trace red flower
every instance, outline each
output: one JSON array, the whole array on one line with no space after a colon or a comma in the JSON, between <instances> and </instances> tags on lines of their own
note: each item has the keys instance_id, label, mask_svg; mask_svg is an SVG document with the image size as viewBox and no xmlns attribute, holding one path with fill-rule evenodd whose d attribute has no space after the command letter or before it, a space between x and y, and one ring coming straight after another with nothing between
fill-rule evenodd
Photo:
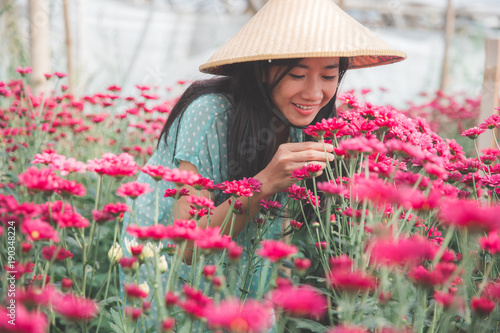
<instances>
[{"instance_id":1,"label":"red flower","mask_svg":"<svg viewBox=\"0 0 500 333\"><path fill-rule=\"evenodd\" d=\"M164 167L160 165L147 165L142 168L141 167L141 171L149 175L156 181L158 181L162 179L165 174L169 169Z\"/></svg>"},{"instance_id":2,"label":"red flower","mask_svg":"<svg viewBox=\"0 0 500 333\"><path fill-rule=\"evenodd\" d=\"M249 197L253 195L253 192L260 192L261 183L253 178L244 178L241 180L225 181L222 185L222 189L224 193L229 193L234 197L238 197L242 196Z\"/></svg>"},{"instance_id":3,"label":"red flower","mask_svg":"<svg viewBox=\"0 0 500 333\"><path fill-rule=\"evenodd\" d=\"M27 74L32 73L32 68L30 67L19 67L16 69L16 73L17 72L23 76L25 76Z\"/></svg>"},{"instance_id":4,"label":"red flower","mask_svg":"<svg viewBox=\"0 0 500 333\"><path fill-rule=\"evenodd\" d=\"M317 185L318 190L323 192L328 195L335 195L344 196L348 192L345 186L341 184L338 182L329 181L327 182L318 182Z\"/></svg>"},{"instance_id":5,"label":"red flower","mask_svg":"<svg viewBox=\"0 0 500 333\"><path fill-rule=\"evenodd\" d=\"M138 196L151 192L152 190L147 183L143 183L131 182L129 183L125 183L120 186L121 187L116 190L117 195L124 197L129 197L132 199L136 199Z\"/></svg>"},{"instance_id":6,"label":"red flower","mask_svg":"<svg viewBox=\"0 0 500 333\"><path fill-rule=\"evenodd\" d=\"M278 209L282 207L281 203L277 201L273 201L269 200L261 199L259 202L260 205L266 209Z\"/></svg>"},{"instance_id":7,"label":"red flower","mask_svg":"<svg viewBox=\"0 0 500 333\"><path fill-rule=\"evenodd\" d=\"M494 206L480 206L479 202L475 200L452 200L450 199L445 201L441 204L438 217L445 226L454 225L459 228L464 228L474 232L478 232L487 231L485 232L495 231L500 229L500 205Z\"/></svg>"},{"instance_id":8,"label":"red flower","mask_svg":"<svg viewBox=\"0 0 500 333\"><path fill-rule=\"evenodd\" d=\"M119 260L119 262L120 266L125 270L130 270L136 268L138 264L137 263L137 258L135 257L126 258L128 257L124 257Z\"/></svg>"},{"instance_id":9,"label":"red flower","mask_svg":"<svg viewBox=\"0 0 500 333\"><path fill-rule=\"evenodd\" d=\"M332 269L329 273L327 278L328 280L328 284L334 289L343 291L356 293L360 291L362 292L367 291L371 291L375 289L377 285L375 278L371 276L366 274L359 270L343 269Z\"/></svg>"},{"instance_id":10,"label":"red flower","mask_svg":"<svg viewBox=\"0 0 500 333\"><path fill-rule=\"evenodd\" d=\"M13 274L15 279L18 280L22 275L33 272L33 267L35 266L33 263L29 262L23 265L23 264L17 261L16 261L12 264L11 264L4 266L5 271L16 272L11 274Z\"/></svg>"},{"instance_id":11,"label":"red flower","mask_svg":"<svg viewBox=\"0 0 500 333\"><path fill-rule=\"evenodd\" d=\"M498 281L488 283L488 284L485 288L483 294L486 298L490 299L496 302L500 302L500 280L496 280Z\"/></svg>"},{"instance_id":12,"label":"red flower","mask_svg":"<svg viewBox=\"0 0 500 333\"><path fill-rule=\"evenodd\" d=\"M30 190L36 192L50 192L54 191L58 188L61 178L54 173L51 169L43 168L45 169L39 169L33 166L29 168L24 172L18 175L19 181Z\"/></svg>"},{"instance_id":13,"label":"red flower","mask_svg":"<svg viewBox=\"0 0 500 333\"><path fill-rule=\"evenodd\" d=\"M47 222L54 222L58 224L61 228L72 227L80 228L84 228L89 226L89 221L76 212L72 206L68 204L64 204L64 207L62 201L56 201L52 203L48 202L40 205L42 212L41 219Z\"/></svg>"},{"instance_id":14,"label":"red flower","mask_svg":"<svg viewBox=\"0 0 500 333\"><path fill-rule=\"evenodd\" d=\"M309 164L304 165L302 168L294 170L291 173L291 177L300 180L318 176L320 171L322 170L321 166L317 164Z\"/></svg>"},{"instance_id":15,"label":"red flower","mask_svg":"<svg viewBox=\"0 0 500 333\"><path fill-rule=\"evenodd\" d=\"M196 317L203 317L205 312L205 308L212 304L212 299L204 295L201 290L197 290L193 288L186 284L183 287L183 288L186 299L184 302L178 302L177 304L182 308L190 315Z\"/></svg>"},{"instance_id":16,"label":"red flower","mask_svg":"<svg viewBox=\"0 0 500 333\"><path fill-rule=\"evenodd\" d=\"M21 304L16 304L15 309L15 326L8 322L11 318L12 319L10 310L0 305L0 315L2 319L0 321L0 332L12 332L35 333L44 333L48 331L48 321L46 315L42 312L32 311L34 312L28 312L25 307Z\"/></svg>"},{"instance_id":17,"label":"red flower","mask_svg":"<svg viewBox=\"0 0 500 333\"><path fill-rule=\"evenodd\" d=\"M115 217L109 212L106 211L92 210L92 215L94 220L98 223L104 223L108 221L114 220Z\"/></svg>"},{"instance_id":18,"label":"red flower","mask_svg":"<svg viewBox=\"0 0 500 333\"><path fill-rule=\"evenodd\" d=\"M192 185L201 178L201 175L195 173L191 171L186 170L174 169L167 169L166 168L165 173L163 176L163 180L170 182L174 182L176 185L180 187L184 185Z\"/></svg>"},{"instance_id":19,"label":"red flower","mask_svg":"<svg viewBox=\"0 0 500 333\"><path fill-rule=\"evenodd\" d=\"M183 196L187 196L189 195L189 191L187 189L183 188L179 189L181 190L173 189L169 189L165 190L164 195L164 197L172 197L176 199L177 199Z\"/></svg>"},{"instance_id":20,"label":"red flower","mask_svg":"<svg viewBox=\"0 0 500 333\"><path fill-rule=\"evenodd\" d=\"M123 213L130 211L129 207L124 203L119 203L121 202L113 204L114 203L106 204L103 209L104 212L108 212L114 216L118 216Z\"/></svg>"},{"instance_id":21,"label":"red flower","mask_svg":"<svg viewBox=\"0 0 500 333\"><path fill-rule=\"evenodd\" d=\"M270 298L272 303L278 308L286 312L289 316L296 317L309 317L319 319L324 314L327 309L327 300L316 288L306 285L296 287L290 286L282 286L270 292Z\"/></svg>"},{"instance_id":22,"label":"red flower","mask_svg":"<svg viewBox=\"0 0 500 333\"><path fill-rule=\"evenodd\" d=\"M375 240L367 247L371 249L370 263L392 266L392 265L401 266L418 264L425 259L432 259L437 249L433 243L422 237L414 236L409 238L393 239L381 239Z\"/></svg>"},{"instance_id":23,"label":"red flower","mask_svg":"<svg viewBox=\"0 0 500 333\"><path fill-rule=\"evenodd\" d=\"M429 271L422 266L419 266L412 269L408 274L410 280L419 285L427 288L431 288L444 282L443 277L438 270Z\"/></svg>"},{"instance_id":24,"label":"red flower","mask_svg":"<svg viewBox=\"0 0 500 333\"><path fill-rule=\"evenodd\" d=\"M500 240L498 232L490 232L487 237L480 237L478 240L480 245L483 250L488 252L494 255L495 254L500 253Z\"/></svg>"},{"instance_id":25,"label":"red flower","mask_svg":"<svg viewBox=\"0 0 500 333\"><path fill-rule=\"evenodd\" d=\"M195 242L196 246L203 249L221 250L227 248L228 248L231 242L231 237L226 235L221 235L220 228L216 227L212 228L211 227L204 229L199 229L196 241Z\"/></svg>"},{"instance_id":26,"label":"red flower","mask_svg":"<svg viewBox=\"0 0 500 333\"><path fill-rule=\"evenodd\" d=\"M59 72L55 72L52 74L58 77L58 78L62 78L68 75L65 73Z\"/></svg>"},{"instance_id":27,"label":"red flower","mask_svg":"<svg viewBox=\"0 0 500 333\"><path fill-rule=\"evenodd\" d=\"M127 232L132 235L142 240L152 239L153 240L161 240L167 238L165 230L167 228L163 225L159 224L160 225L141 227L136 225L132 225L127 227Z\"/></svg>"},{"instance_id":28,"label":"red flower","mask_svg":"<svg viewBox=\"0 0 500 333\"><path fill-rule=\"evenodd\" d=\"M174 224L169 226L165 227L165 236L170 239L171 239L175 242L179 242L185 240L192 240L196 239L200 229L197 226L196 221L192 220L174 220Z\"/></svg>"},{"instance_id":29,"label":"red flower","mask_svg":"<svg viewBox=\"0 0 500 333\"><path fill-rule=\"evenodd\" d=\"M60 179L59 182L55 191L62 196L67 198L72 195L77 196L84 196L86 193L86 189L82 184L78 183L75 181L71 181L63 179Z\"/></svg>"},{"instance_id":30,"label":"red flower","mask_svg":"<svg viewBox=\"0 0 500 333\"><path fill-rule=\"evenodd\" d=\"M125 314L127 318L129 318L133 321L137 321L138 319L142 314L142 309L136 308L130 306L126 306L124 309Z\"/></svg>"},{"instance_id":31,"label":"red flower","mask_svg":"<svg viewBox=\"0 0 500 333\"><path fill-rule=\"evenodd\" d=\"M129 284L124 286L125 292L129 298L130 297L132 299L140 298L144 298L148 296L148 294L144 291L137 285L133 284Z\"/></svg>"},{"instance_id":32,"label":"red flower","mask_svg":"<svg viewBox=\"0 0 500 333\"><path fill-rule=\"evenodd\" d=\"M175 325L175 319L173 318L167 318L162 320L161 327L162 332L171 332Z\"/></svg>"},{"instance_id":33,"label":"red flower","mask_svg":"<svg viewBox=\"0 0 500 333\"><path fill-rule=\"evenodd\" d=\"M304 224L295 220L291 220L290 223L291 228L295 230L299 230L302 226Z\"/></svg>"},{"instance_id":34,"label":"red flower","mask_svg":"<svg viewBox=\"0 0 500 333\"><path fill-rule=\"evenodd\" d=\"M127 153L123 153L117 156L111 153L106 153L99 159L89 160L87 165L87 169L95 172L102 175L108 175L120 179L127 176L132 176L136 173L139 168L135 162L132 156Z\"/></svg>"},{"instance_id":35,"label":"red flower","mask_svg":"<svg viewBox=\"0 0 500 333\"><path fill-rule=\"evenodd\" d=\"M495 307L495 303L491 300L481 297L473 297L471 301L471 306L472 310L482 317L486 317L492 312Z\"/></svg>"},{"instance_id":36,"label":"red flower","mask_svg":"<svg viewBox=\"0 0 500 333\"><path fill-rule=\"evenodd\" d=\"M236 243L235 242L231 242L228 247L228 256L230 260L235 261L239 260L242 254L244 249Z\"/></svg>"},{"instance_id":37,"label":"red flower","mask_svg":"<svg viewBox=\"0 0 500 333\"><path fill-rule=\"evenodd\" d=\"M478 136L484 132L485 132L485 129L478 127L475 127L468 129L461 133L463 134L460 135L465 136L473 140L475 140Z\"/></svg>"},{"instance_id":38,"label":"red flower","mask_svg":"<svg viewBox=\"0 0 500 333\"><path fill-rule=\"evenodd\" d=\"M65 295L57 298L52 303L54 311L67 318L73 320L88 320L93 318L97 316L99 309L97 304L93 300L85 298L70 294Z\"/></svg>"},{"instance_id":39,"label":"red flower","mask_svg":"<svg viewBox=\"0 0 500 333\"><path fill-rule=\"evenodd\" d=\"M301 200L306 199L308 198L308 194L305 188L298 186L295 184L293 184L293 185L285 190L283 191L287 193L288 193L288 197L292 198L296 200ZM310 193L311 195L313 194L311 193Z\"/></svg>"},{"instance_id":40,"label":"red flower","mask_svg":"<svg viewBox=\"0 0 500 333\"><path fill-rule=\"evenodd\" d=\"M263 332L272 327L272 320L273 314L272 310L268 304L262 303L255 300L248 300L241 304L237 299L227 299L218 304L212 304L206 307L204 311L204 315L210 328L217 329L224 329L225 331L242 333Z\"/></svg>"},{"instance_id":41,"label":"red flower","mask_svg":"<svg viewBox=\"0 0 500 333\"><path fill-rule=\"evenodd\" d=\"M200 177L198 180L194 182L192 186L197 190L204 190L211 191L215 190L213 181L207 178Z\"/></svg>"},{"instance_id":42,"label":"red flower","mask_svg":"<svg viewBox=\"0 0 500 333\"><path fill-rule=\"evenodd\" d=\"M50 261L54 258L54 259L59 261L63 260L67 258L72 258L73 254L69 251L63 248L58 247L54 245L50 245L52 246L47 246L42 249L42 254L43 258Z\"/></svg>"},{"instance_id":43,"label":"red flower","mask_svg":"<svg viewBox=\"0 0 500 333\"><path fill-rule=\"evenodd\" d=\"M40 219L25 219L21 225L21 232L26 235L28 240L34 241L43 240L51 240L57 243L59 239L57 231L48 223L43 221Z\"/></svg>"},{"instance_id":44,"label":"red flower","mask_svg":"<svg viewBox=\"0 0 500 333\"><path fill-rule=\"evenodd\" d=\"M288 245L280 241L272 240L265 240L261 242L262 248L258 252L259 255L266 258L272 262L278 261L292 254L294 254L298 251L297 247L292 245Z\"/></svg>"},{"instance_id":45,"label":"red flower","mask_svg":"<svg viewBox=\"0 0 500 333\"><path fill-rule=\"evenodd\" d=\"M216 208L213 201L208 198L204 197L190 196L185 200L189 203L191 203L199 209L201 208L214 209Z\"/></svg>"},{"instance_id":46,"label":"red flower","mask_svg":"<svg viewBox=\"0 0 500 333\"><path fill-rule=\"evenodd\" d=\"M311 261L309 259L305 258L295 258L294 263L294 265L297 270L301 272L305 272L311 265Z\"/></svg>"},{"instance_id":47,"label":"red flower","mask_svg":"<svg viewBox=\"0 0 500 333\"><path fill-rule=\"evenodd\" d=\"M57 158L53 158L50 164L51 168L59 171L62 176L66 176L73 172L85 173L86 169L86 165L82 162L78 161L73 158L67 158L62 155L53 154L58 156Z\"/></svg>"}]
</instances>

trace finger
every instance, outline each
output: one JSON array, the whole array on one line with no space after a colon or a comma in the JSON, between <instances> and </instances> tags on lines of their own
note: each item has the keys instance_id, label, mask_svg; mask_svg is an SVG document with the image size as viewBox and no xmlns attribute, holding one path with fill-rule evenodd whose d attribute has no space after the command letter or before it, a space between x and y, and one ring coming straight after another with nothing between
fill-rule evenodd
<instances>
[{"instance_id":1,"label":"finger","mask_svg":"<svg viewBox=\"0 0 500 333\"><path fill-rule=\"evenodd\" d=\"M291 154L291 159L296 162L303 162L301 163L308 162L326 162L327 157L329 162L334 160L334 156L332 153L328 153L327 152L326 157L324 152L310 150L308 151L303 151L295 152Z\"/></svg>"},{"instance_id":2,"label":"finger","mask_svg":"<svg viewBox=\"0 0 500 333\"><path fill-rule=\"evenodd\" d=\"M286 144L289 151L296 152L309 150L322 151L326 150L328 152L333 152L333 147L335 147L331 144L325 144L317 142L307 141L309 142L302 142L288 143Z\"/></svg>"}]
</instances>

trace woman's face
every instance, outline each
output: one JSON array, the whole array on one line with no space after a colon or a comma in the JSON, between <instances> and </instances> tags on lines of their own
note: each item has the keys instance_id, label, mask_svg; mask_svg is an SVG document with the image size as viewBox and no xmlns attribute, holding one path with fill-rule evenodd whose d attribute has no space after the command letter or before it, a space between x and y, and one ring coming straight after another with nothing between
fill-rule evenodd
<instances>
[{"instance_id":1,"label":"woman's face","mask_svg":"<svg viewBox=\"0 0 500 333\"><path fill-rule=\"evenodd\" d=\"M332 98L335 94L337 89L339 72L339 57L331 57L329 58L305 58L289 71L272 91L271 97L275 105L287 119L290 123L296 126L307 126L312 122L322 107L324 107ZM268 81L279 76L284 69L277 66L271 68L267 78L263 81Z\"/></svg>"}]
</instances>

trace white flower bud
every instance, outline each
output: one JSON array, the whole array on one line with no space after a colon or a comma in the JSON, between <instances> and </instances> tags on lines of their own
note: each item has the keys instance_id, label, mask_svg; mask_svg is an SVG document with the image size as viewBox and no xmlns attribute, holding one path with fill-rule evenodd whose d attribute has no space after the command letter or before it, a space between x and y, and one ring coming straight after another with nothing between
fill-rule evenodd
<instances>
[{"instance_id":1,"label":"white flower bud","mask_svg":"<svg viewBox=\"0 0 500 333\"><path fill-rule=\"evenodd\" d=\"M149 242L143 247L142 254L143 258L146 259L154 257L154 249L155 251L153 244L150 242Z\"/></svg>"},{"instance_id":2,"label":"white flower bud","mask_svg":"<svg viewBox=\"0 0 500 333\"><path fill-rule=\"evenodd\" d=\"M121 247L118 243L114 243L116 244L112 246L108 252L108 256L111 261L114 262L116 261L117 263L123 256L123 251Z\"/></svg>"},{"instance_id":3,"label":"white flower bud","mask_svg":"<svg viewBox=\"0 0 500 333\"><path fill-rule=\"evenodd\" d=\"M168 269L168 263L164 255L162 255L159 259L159 269L161 273L165 273Z\"/></svg>"},{"instance_id":4,"label":"white flower bud","mask_svg":"<svg viewBox=\"0 0 500 333\"><path fill-rule=\"evenodd\" d=\"M148 282L144 282L144 283L138 285L139 288L144 292L149 295L150 289L147 283Z\"/></svg>"}]
</instances>

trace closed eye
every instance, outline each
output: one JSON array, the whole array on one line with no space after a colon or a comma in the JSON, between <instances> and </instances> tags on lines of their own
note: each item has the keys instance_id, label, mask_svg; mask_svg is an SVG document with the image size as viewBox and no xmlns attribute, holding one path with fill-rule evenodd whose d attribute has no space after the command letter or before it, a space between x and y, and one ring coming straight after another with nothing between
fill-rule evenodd
<instances>
[{"instance_id":1,"label":"closed eye","mask_svg":"<svg viewBox=\"0 0 500 333\"><path fill-rule=\"evenodd\" d=\"M323 76L324 79L329 80L333 80L337 77L335 76Z\"/></svg>"},{"instance_id":2,"label":"closed eye","mask_svg":"<svg viewBox=\"0 0 500 333\"><path fill-rule=\"evenodd\" d=\"M301 79L305 77L305 75L297 75L290 73L289 72L290 77L294 78L292 79L297 79L295 80Z\"/></svg>"}]
</instances>

